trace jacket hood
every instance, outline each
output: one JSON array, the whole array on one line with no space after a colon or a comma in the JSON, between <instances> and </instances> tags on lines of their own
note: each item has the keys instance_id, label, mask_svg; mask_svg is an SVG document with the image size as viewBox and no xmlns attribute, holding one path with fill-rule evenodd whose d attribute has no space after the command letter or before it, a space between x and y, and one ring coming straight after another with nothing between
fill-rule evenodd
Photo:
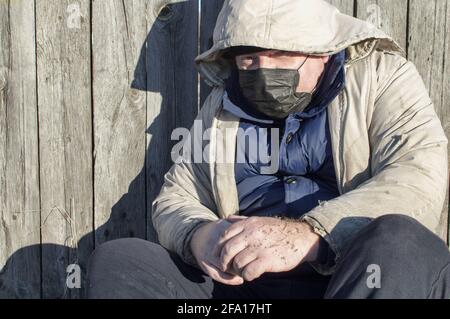
<instances>
[{"instance_id":1,"label":"jacket hood","mask_svg":"<svg viewBox=\"0 0 450 319\"><path fill-rule=\"evenodd\" d=\"M338 9L323 0L226 0L218 17L213 37L213 46L207 51L198 56L195 61L198 70L208 84L212 86L223 86L230 73L230 61L221 56L227 49L238 46L248 46L287 51L294 51L314 55L332 55L347 48L347 62L354 61L365 57L376 48L404 55L402 48L389 36L369 23L341 13Z\"/></svg>"}]
</instances>

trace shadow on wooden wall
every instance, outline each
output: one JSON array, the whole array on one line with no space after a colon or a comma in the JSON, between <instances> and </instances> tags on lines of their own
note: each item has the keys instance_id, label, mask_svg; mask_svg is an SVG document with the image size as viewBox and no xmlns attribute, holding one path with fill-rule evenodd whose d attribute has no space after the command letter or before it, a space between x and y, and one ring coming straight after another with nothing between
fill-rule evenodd
<instances>
[{"instance_id":1,"label":"shadow on wooden wall","mask_svg":"<svg viewBox=\"0 0 450 319\"><path fill-rule=\"evenodd\" d=\"M144 100L143 108L158 104L159 108L151 110L154 116L145 112L150 124L145 132L128 132L134 135L148 136L145 157L142 169L129 185L128 190L112 207L110 211L104 211L100 215L108 217L105 222L95 227L95 232L88 232L75 242L69 242L78 236L76 226L70 211L56 207L43 217L42 226L51 218L60 219L68 228L67 245L48 244L34 245L21 248L14 252L0 271L0 298L78 298L84 295L87 263L94 246L116 238L132 237L145 238L152 241L157 241L156 235L152 227L149 212L150 204L159 192L163 181L163 172L168 171L172 164L170 149L176 141L171 142L171 132L178 127L189 128L198 112L198 79L193 63L186 63L187 60L192 61L198 53L198 35L195 31L195 38L187 37L178 24L183 19L190 19L190 15L184 11L193 9L187 7L185 3L175 3L163 10L152 24L146 39L141 45L140 54L134 70L134 74L126 99L129 107L134 107ZM49 259L54 258L54 265L40 278L22 280L26 265L23 261L38 260L44 256ZM81 289L68 289L66 283L67 267L70 263L81 266ZM184 89L176 93L179 86ZM182 50L190 53L187 57Z\"/></svg>"}]
</instances>

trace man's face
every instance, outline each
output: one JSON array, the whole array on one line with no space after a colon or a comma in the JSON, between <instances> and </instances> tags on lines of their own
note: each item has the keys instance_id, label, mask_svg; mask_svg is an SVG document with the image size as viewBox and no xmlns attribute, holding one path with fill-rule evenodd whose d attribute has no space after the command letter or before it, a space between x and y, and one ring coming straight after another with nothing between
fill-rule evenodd
<instances>
[{"instance_id":1,"label":"man's face","mask_svg":"<svg viewBox=\"0 0 450 319\"><path fill-rule=\"evenodd\" d=\"M323 72L325 65L328 61L330 57L308 56L299 52L293 52L274 50L267 50L261 52L239 55L234 58L238 69L245 70L253 70L261 68L277 69L297 69L304 63L302 67L299 71L301 80L297 88L297 92L312 92L316 86Z\"/></svg>"}]
</instances>

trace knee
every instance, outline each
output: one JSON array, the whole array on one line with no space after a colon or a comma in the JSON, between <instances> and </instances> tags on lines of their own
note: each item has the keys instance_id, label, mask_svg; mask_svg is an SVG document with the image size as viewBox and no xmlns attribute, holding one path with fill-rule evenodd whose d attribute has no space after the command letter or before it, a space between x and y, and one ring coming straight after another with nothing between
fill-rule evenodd
<instances>
[{"instance_id":1,"label":"knee","mask_svg":"<svg viewBox=\"0 0 450 319\"><path fill-rule=\"evenodd\" d=\"M134 238L125 238L111 241L104 243L97 247L89 258L88 271L88 276L91 276L97 272L102 272L113 271L117 268L122 268L126 262L134 260L136 255L139 255L144 246L146 252L152 256L159 256L162 254L167 253L160 245L140 239Z\"/></svg>"},{"instance_id":2,"label":"knee","mask_svg":"<svg viewBox=\"0 0 450 319\"><path fill-rule=\"evenodd\" d=\"M100 245L93 253L90 258L88 266L86 296L89 298L128 298L132 296L142 296L142 292L146 290L145 286L151 287L151 282L143 283L146 279L160 284L154 276L144 274L163 273L163 265L168 263L169 253L160 246L151 242L140 239L118 239Z\"/></svg>"},{"instance_id":3,"label":"knee","mask_svg":"<svg viewBox=\"0 0 450 319\"><path fill-rule=\"evenodd\" d=\"M147 250L157 253L165 250L160 245L142 239L136 238L123 238L106 242L100 245L95 249L90 258L94 260L103 258L104 257L109 257L113 258L118 255L124 252L129 252L129 251L145 245Z\"/></svg>"},{"instance_id":4,"label":"knee","mask_svg":"<svg viewBox=\"0 0 450 319\"><path fill-rule=\"evenodd\" d=\"M385 236L401 237L406 236L413 233L418 233L429 232L423 225L413 218L405 215L394 214L387 215L381 216L373 220L369 225L370 230L377 235L382 234Z\"/></svg>"},{"instance_id":5,"label":"knee","mask_svg":"<svg viewBox=\"0 0 450 319\"><path fill-rule=\"evenodd\" d=\"M419 222L413 218L405 215L396 214L380 216L375 219L365 228L358 235L355 244L371 250L391 251L393 255L402 253L409 254L416 254L426 250L431 250L443 252L448 251L444 242L437 236Z\"/></svg>"}]
</instances>

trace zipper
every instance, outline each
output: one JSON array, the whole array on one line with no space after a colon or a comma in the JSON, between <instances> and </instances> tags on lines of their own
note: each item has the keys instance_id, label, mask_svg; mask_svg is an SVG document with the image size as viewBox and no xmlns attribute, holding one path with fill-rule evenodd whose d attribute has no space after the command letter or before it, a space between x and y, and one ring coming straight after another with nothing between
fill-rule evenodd
<instances>
[{"instance_id":1,"label":"zipper","mask_svg":"<svg viewBox=\"0 0 450 319\"><path fill-rule=\"evenodd\" d=\"M343 111L346 100L345 97L346 97L348 93L346 89L347 88L344 88L339 97L339 117L340 115L339 121L340 125L339 130L338 144L339 143L338 147L339 153L338 157L339 163L339 174L336 176L338 184L338 189L341 196L344 192L343 190L344 186L342 185L344 168L344 158L343 154L344 144L344 135L342 131L343 131L344 120Z\"/></svg>"}]
</instances>

